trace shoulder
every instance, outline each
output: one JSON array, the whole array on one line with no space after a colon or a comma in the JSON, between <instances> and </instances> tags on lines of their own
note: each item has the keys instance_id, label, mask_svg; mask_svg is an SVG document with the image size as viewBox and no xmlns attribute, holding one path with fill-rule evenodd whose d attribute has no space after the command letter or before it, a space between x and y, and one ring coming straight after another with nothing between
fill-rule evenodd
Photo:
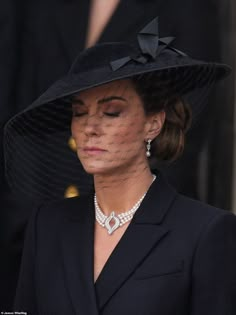
<instances>
[{"instance_id":1,"label":"shoulder","mask_svg":"<svg viewBox=\"0 0 236 315\"><path fill-rule=\"evenodd\" d=\"M75 218L83 217L87 213L89 206L93 200L92 194L84 195L85 196L64 199L44 202L37 206L33 214L34 219L38 222L45 221L49 224L52 220L55 223L62 220L66 218L72 218L77 217Z\"/></svg>"},{"instance_id":2,"label":"shoulder","mask_svg":"<svg viewBox=\"0 0 236 315\"><path fill-rule=\"evenodd\" d=\"M177 196L174 203L174 206L184 213L189 214L192 216L201 218L202 217L212 217L220 215L225 215L230 214L230 211L225 210L215 207L203 202L196 200L190 198L180 194L177 194Z\"/></svg>"},{"instance_id":3,"label":"shoulder","mask_svg":"<svg viewBox=\"0 0 236 315\"><path fill-rule=\"evenodd\" d=\"M93 206L93 195L89 196L83 196L76 198L71 198L59 200L55 201L45 202L35 208L28 223L26 233L30 235L29 238L33 238L35 243L37 242L37 248L48 248L48 250L50 246L56 251L59 244L58 239L62 238L62 235L72 226L71 223L76 222L82 222L83 225L86 220L91 220L92 216L92 208L88 205L92 202Z\"/></svg>"},{"instance_id":4,"label":"shoulder","mask_svg":"<svg viewBox=\"0 0 236 315\"><path fill-rule=\"evenodd\" d=\"M169 213L168 217L168 221L171 223L176 224L189 230L194 231L202 232L206 230L210 229L215 226L223 227L230 225L234 225L236 229L236 216L232 212L214 207L210 205L204 203L187 197L180 194L177 194L176 198Z\"/></svg>"},{"instance_id":5,"label":"shoulder","mask_svg":"<svg viewBox=\"0 0 236 315\"><path fill-rule=\"evenodd\" d=\"M173 251L181 252L183 257L187 257L185 261L191 261L193 264L194 272L200 273L205 268L207 264L210 269L217 264L217 268L222 268L222 265L234 260L234 266L236 261L235 247L236 241L236 216L229 211L219 209L214 207L178 194L177 195L168 212L164 223L166 228L170 231L169 236L170 248L174 248ZM205 279L209 279L207 275L204 272ZM222 258L224 256L224 263Z\"/></svg>"}]
</instances>

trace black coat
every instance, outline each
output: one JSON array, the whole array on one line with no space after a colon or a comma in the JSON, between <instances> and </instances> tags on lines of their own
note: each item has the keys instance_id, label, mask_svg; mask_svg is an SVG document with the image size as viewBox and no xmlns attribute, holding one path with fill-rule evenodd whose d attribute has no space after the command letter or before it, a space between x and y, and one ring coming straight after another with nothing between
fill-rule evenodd
<instances>
[{"instance_id":1,"label":"black coat","mask_svg":"<svg viewBox=\"0 0 236 315\"><path fill-rule=\"evenodd\" d=\"M93 195L48 204L39 208L32 217L27 233L21 271L15 303L15 311L28 311L28 314L40 314L117 315L149 315L153 314L170 315L236 315L236 217L229 213L181 196L158 174L156 181L152 185L139 209L122 238L108 260L95 284L93 280L93 256L94 218Z\"/></svg>"}]
</instances>

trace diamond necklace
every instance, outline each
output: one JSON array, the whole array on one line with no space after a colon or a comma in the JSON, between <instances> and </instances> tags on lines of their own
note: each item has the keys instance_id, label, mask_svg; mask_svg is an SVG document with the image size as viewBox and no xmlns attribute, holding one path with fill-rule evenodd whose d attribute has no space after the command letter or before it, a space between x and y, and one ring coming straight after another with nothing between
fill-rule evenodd
<instances>
[{"instance_id":1,"label":"diamond necklace","mask_svg":"<svg viewBox=\"0 0 236 315\"><path fill-rule=\"evenodd\" d=\"M99 206L97 201L96 194L94 194L94 198L95 214L96 220L102 227L106 228L109 235L111 235L113 232L124 224L130 221L133 217L135 213L138 209L139 208L141 203L146 195L146 191L142 196L135 204L131 209L125 212L116 215L114 211L113 210L109 216L108 216L103 213ZM151 185L155 180L157 175L153 175L153 179ZM110 224L112 220L115 223L111 226Z\"/></svg>"}]
</instances>

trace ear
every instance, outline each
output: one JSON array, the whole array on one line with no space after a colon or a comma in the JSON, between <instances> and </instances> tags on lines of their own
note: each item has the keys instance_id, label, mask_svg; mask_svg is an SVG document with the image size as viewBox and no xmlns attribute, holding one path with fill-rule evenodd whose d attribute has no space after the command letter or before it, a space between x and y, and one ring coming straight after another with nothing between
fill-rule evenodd
<instances>
[{"instance_id":1,"label":"ear","mask_svg":"<svg viewBox=\"0 0 236 315\"><path fill-rule=\"evenodd\" d=\"M166 116L166 114L164 110L154 114L149 115L147 119L146 128L146 135L145 139L155 139L160 133L164 124Z\"/></svg>"}]
</instances>

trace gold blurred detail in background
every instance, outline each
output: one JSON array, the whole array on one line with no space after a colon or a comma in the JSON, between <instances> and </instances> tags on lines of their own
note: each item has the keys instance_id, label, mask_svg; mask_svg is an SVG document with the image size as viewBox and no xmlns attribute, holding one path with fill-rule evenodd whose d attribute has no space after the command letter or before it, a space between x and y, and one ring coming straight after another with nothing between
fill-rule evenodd
<instances>
[{"instance_id":1,"label":"gold blurred detail in background","mask_svg":"<svg viewBox=\"0 0 236 315\"><path fill-rule=\"evenodd\" d=\"M76 144L72 136L71 136L68 141L68 145L72 151L76 152Z\"/></svg>"},{"instance_id":2,"label":"gold blurred detail in background","mask_svg":"<svg viewBox=\"0 0 236 315\"><path fill-rule=\"evenodd\" d=\"M69 185L65 191L64 196L65 198L69 198L76 197L80 195L79 190L75 185L70 185L70 187Z\"/></svg>"}]
</instances>

